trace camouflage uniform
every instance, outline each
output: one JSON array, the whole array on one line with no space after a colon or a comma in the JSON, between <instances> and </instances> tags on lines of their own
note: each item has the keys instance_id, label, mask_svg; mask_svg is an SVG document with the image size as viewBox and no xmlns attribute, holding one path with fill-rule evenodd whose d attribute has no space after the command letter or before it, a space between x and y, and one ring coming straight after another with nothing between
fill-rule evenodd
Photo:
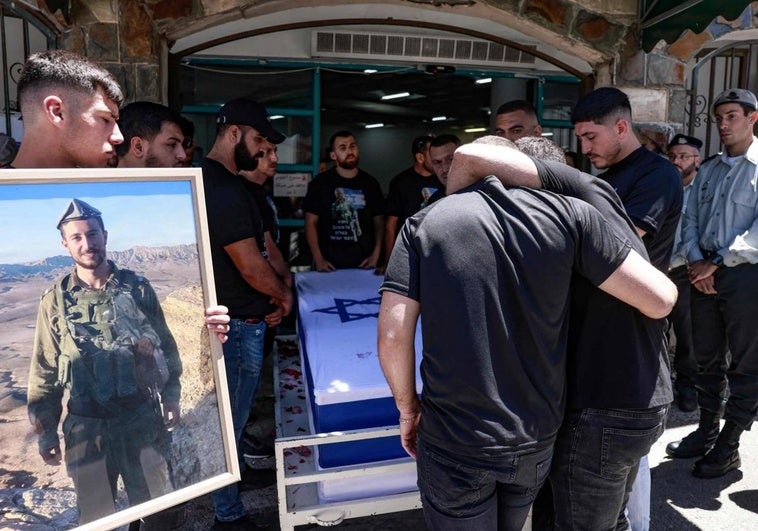
<instances>
[{"instance_id":1,"label":"camouflage uniform","mask_svg":"<svg viewBox=\"0 0 758 531\"><path fill-rule=\"evenodd\" d=\"M75 281L75 274L66 275L43 294L38 313L28 388L28 407L30 419L40 427L39 450L57 446L64 388L69 390L67 415L63 423L66 467L76 489L81 523L91 521L115 511L114 501L118 476L122 477L131 504L140 503L165 493L169 487L167 477L170 436L163 423L159 403L178 403L180 394L179 378L182 368L176 344L166 324L157 296L147 280L110 262L111 273L103 290L86 290ZM132 346L140 337L146 337L165 357L164 371L155 363L145 372ZM152 384L146 385L146 372Z\"/></svg>"}]
</instances>

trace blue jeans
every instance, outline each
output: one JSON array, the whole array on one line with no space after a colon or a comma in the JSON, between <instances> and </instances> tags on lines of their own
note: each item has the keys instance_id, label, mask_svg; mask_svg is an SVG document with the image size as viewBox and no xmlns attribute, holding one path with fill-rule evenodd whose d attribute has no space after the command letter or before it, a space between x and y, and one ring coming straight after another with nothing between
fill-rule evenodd
<instances>
[{"instance_id":1,"label":"blue jeans","mask_svg":"<svg viewBox=\"0 0 758 531\"><path fill-rule=\"evenodd\" d=\"M500 458L480 457L476 464L463 462L436 449L423 445L423 437L419 437L417 460L418 484L421 494L424 517L428 528L436 531L481 530L520 531L523 527L535 495L548 476L552 454L552 447L535 451L514 453Z\"/></svg>"},{"instance_id":2,"label":"blue jeans","mask_svg":"<svg viewBox=\"0 0 758 531\"><path fill-rule=\"evenodd\" d=\"M235 441L241 468L244 467L244 461L239 451L239 445L242 432L250 413L260 381L264 354L265 322L251 324L239 319L231 319L227 342L223 344L224 361L227 381L229 390ZM210 493L216 508L216 518L221 521L231 521L243 517L246 513L239 494L238 484L234 483Z\"/></svg>"},{"instance_id":3,"label":"blue jeans","mask_svg":"<svg viewBox=\"0 0 758 531\"><path fill-rule=\"evenodd\" d=\"M668 406L662 406L644 410L587 409L567 411L556 444L550 479L553 492L555 515L555 529L629 530L625 510L641 459L649 453L650 448L663 432Z\"/></svg>"}]
</instances>

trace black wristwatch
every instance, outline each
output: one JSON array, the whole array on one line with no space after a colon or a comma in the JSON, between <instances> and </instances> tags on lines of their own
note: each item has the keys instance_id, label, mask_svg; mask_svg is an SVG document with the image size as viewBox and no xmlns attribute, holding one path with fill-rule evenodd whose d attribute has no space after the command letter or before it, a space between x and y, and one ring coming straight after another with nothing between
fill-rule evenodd
<instances>
[{"instance_id":1,"label":"black wristwatch","mask_svg":"<svg viewBox=\"0 0 758 531\"><path fill-rule=\"evenodd\" d=\"M724 264L724 260L723 256L717 253L711 258L711 263L716 266L721 268Z\"/></svg>"}]
</instances>

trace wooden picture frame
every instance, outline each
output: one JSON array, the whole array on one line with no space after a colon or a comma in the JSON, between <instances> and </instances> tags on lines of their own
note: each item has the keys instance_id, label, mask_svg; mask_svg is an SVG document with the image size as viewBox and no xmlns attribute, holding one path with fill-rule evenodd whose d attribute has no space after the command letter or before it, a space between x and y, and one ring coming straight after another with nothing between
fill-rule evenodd
<instances>
[{"instance_id":1,"label":"wooden picture frame","mask_svg":"<svg viewBox=\"0 0 758 531\"><path fill-rule=\"evenodd\" d=\"M181 503L234 482L240 478L221 344L213 333L209 335L204 323L204 309L216 302L201 171L197 168L154 169L118 169L61 169L7 170L0 172L0 304L0 425L0 446L3 456L0 474L0 493L4 499L18 500L0 520L7 520L11 513L20 521L53 524L78 523L83 530L114 528ZM88 522L79 522L76 495L65 465L66 449L61 426L67 414L68 390L64 395L58 434L64 460L59 466L45 464L38 450L38 437L28 415L26 400L40 297L54 288L55 281L74 271L74 263L56 227L63 212L75 197L100 210L107 235L107 257L121 269L129 269L147 280L157 294L167 324L177 344L182 366L179 425L171 432L167 487L161 495L131 506L120 478L114 512Z\"/></svg>"}]
</instances>

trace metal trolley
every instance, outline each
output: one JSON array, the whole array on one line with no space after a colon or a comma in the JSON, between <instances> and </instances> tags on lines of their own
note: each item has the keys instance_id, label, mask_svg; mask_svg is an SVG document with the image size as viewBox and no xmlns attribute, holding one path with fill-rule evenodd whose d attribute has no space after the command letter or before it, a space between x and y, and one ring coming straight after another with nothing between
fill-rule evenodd
<instances>
[{"instance_id":1,"label":"metal trolley","mask_svg":"<svg viewBox=\"0 0 758 531\"><path fill-rule=\"evenodd\" d=\"M318 470L315 461L314 448L321 445L399 435L399 428L394 426L329 433L312 434L310 426L310 401L305 385L297 336L278 336L274 356L274 390L276 399L275 416L277 435L275 446L280 527L282 531L293 531L296 525L315 524L322 526L334 526L347 519L422 508L418 491L362 498L348 501L322 503L318 495L317 482L326 480L363 477L370 481L371 475L392 473L415 469L415 463L411 458L396 460L391 463L376 463L348 466L325 470Z\"/></svg>"}]
</instances>

